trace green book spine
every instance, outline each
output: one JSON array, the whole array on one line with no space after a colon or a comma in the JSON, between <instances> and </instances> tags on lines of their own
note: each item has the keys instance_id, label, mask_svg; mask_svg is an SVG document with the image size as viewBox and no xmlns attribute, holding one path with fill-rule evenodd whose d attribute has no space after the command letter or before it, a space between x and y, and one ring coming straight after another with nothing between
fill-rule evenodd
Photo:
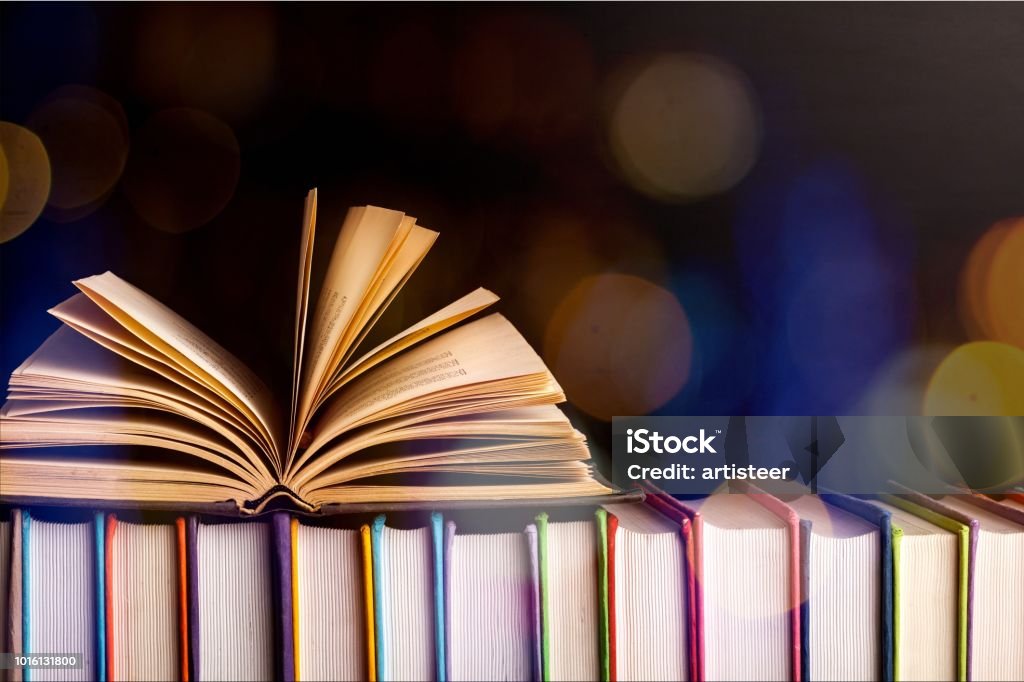
<instances>
[{"instance_id":1,"label":"green book spine","mask_svg":"<svg viewBox=\"0 0 1024 682\"><path fill-rule=\"evenodd\" d=\"M893 521L891 525L892 555L892 577L893 585L892 589L893 649L893 682L900 682L900 655L901 645L900 634L901 612L900 587L901 583L900 572L900 554L903 535L903 529Z\"/></svg>"},{"instance_id":2,"label":"green book spine","mask_svg":"<svg viewBox=\"0 0 1024 682\"><path fill-rule=\"evenodd\" d=\"M967 682L967 635L970 539L970 530L968 526L932 510L900 497L886 495L883 499L958 536L958 613L957 636L958 645L957 660L957 682ZM896 548L894 543L894 562L896 555ZM900 647L896 646L897 655Z\"/></svg>"},{"instance_id":3,"label":"green book spine","mask_svg":"<svg viewBox=\"0 0 1024 682\"><path fill-rule=\"evenodd\" d=\"M536 516L538 556L540 575L541 619L541 669L543 682L550 682L551 678L550 669L550 590L548 572L547 545L548 537L548 516L545 512Z\"/></svg>"},{"instance_id":4,"label":"green book spine","mask_svg":"<svg viewBox=\"0 0 1024 682\"><path fill-rule=\"evenodd\" d=\"M609 682L611 678L610 671L609 585L608 560L608 533L607 512L603 509L599 509L595 512L598 547L598 574L599 638L600 672L602 682Z\"/></svg>"}]
</instances>

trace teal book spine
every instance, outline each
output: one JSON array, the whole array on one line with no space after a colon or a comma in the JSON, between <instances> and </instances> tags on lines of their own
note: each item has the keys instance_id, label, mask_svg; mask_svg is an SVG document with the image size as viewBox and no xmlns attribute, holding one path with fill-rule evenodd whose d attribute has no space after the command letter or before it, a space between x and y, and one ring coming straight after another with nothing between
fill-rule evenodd
<instances>
[{"instance_id":1,"label":"teal book spine","mask_svg":"<svg viewBox=\"0 0 1024 682\"><path fill-rule=\"evenodd\" d=\"M385 515L379 515L374 520L371 526L371 551L374 579L373 583L374 601L374 622L376 645L376 668L378 680L387 680L387 662L384 655L385 646L384 639L385 630L383 624L384 612L383 605L384 599L381 575L383 577L382 564L382 535L386 520Z\"/></svg>"},{"instance_id":2,"label":"teal book spine","mask_svg":"<svg viewBox=\"0 0 1024 682\"><path fill-rule=\"evenodd\" d=\"M22 638L24 654L32 653L31 631L30 627L31 623L30 594L31 583L30 558L30 544L31 513L26 509L22 515L22 598L23 602L22 615ZM26 667L23 671L23 682L31 682L31 670Z\"/></svg>"},{"instance_id":3,"label":"teal book spine","mask_svg":"<svg viewBox=\"0 0 1024 682\"><path fill-rule=\"evenodd\" d=\"M105 517L103 513L96 513L94 518L95 556L96 616L96 669L98 682L107 682L107 646L106 635L107 631L106 614L106 608L107 598L105 586L106 569L105 564Z\"/></svg>"},{"instance_id":4,"label":"teal book spine","mask_svg":"<svg viewBox=\"0 0 1024 682\"><path fill-rule=\"evenodd\" d=\"M445 567L444 563L445 551L445 539L443 515L434 511L431 515L431 524L433 559L433 582L435 607L434 612L434 620L436 660L436 679L440 682L447 682L446 648L445 583Z\"/></svg>"}]
</instances>

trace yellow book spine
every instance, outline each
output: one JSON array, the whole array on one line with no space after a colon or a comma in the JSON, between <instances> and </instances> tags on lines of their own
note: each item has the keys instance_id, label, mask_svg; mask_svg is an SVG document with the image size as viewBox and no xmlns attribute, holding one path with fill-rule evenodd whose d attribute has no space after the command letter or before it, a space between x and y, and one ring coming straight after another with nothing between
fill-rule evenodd
<instances>
[{"instance_id":1,"label":"yellow book spine","mask_svg":"<svg viewBox=\"0 0 1024 682\"><path fill-rule=\"evenodd\" d=\"M294 678L296 682L300 681L300 653L299 644L300 640L299 623L299 611L298 554L298 531L299 523L297 518L292 518L290 526L291 552L291 573L292 595L293 640L294 654Z\"/></svg>"},{"instance_id":2,"label":"yellow book spine","mask_svg":"<svg viewBox=\"0 0 1024 682\"><path fill-rule=\"evenodd\" d=\"M368 525L363 525L360 530L363 554L364 588L366 624L368 655L367 665L368 669L368 681L377 682L376 662L375 624L373 599L374 591L372 561L372 550L370 529Z\"/></svg>"}]
</instances>

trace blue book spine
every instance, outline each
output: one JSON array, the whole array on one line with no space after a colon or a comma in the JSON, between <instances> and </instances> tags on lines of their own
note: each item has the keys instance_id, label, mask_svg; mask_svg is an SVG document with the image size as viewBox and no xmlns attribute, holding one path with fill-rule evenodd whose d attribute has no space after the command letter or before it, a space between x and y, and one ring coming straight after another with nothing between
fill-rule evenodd
<instances>
[{"instance_id":1,"label":"blue book spine","mask_svg":"<svg viewBox=\"0 0 1024 682\"><path fill-rule=\"evenodd\" d=\"M371 528L371 542L372 568L375 578L373 582L373 588L376 649L377 680L388 680L384 651L385 647L383 622L384 612L383 604L384 598L382 582L382 550L381 543L383 530L386 520L385 515L380 515L374 519Z\"/></svg>"},{"instance_id":2,"label":"blue book spine","mask_svg":"<svg viewBox=\"0 0 1024 682\"><path fill-rule=\"evenodd\" d=\"M30 555L29 546L30 538L31 516L30 511L26 510L22 514L22 639L24 654L32 653L32 643L30 637L30 629L31 621L30 614L31 594L30 590L31 586ZM31 672L30 668L24 668L23 673L23 682L30 682Z\"/></svg>"},{"instance_id":3,"label":"blue book spine","mask_svg":"<svg viewBox=\"0 0 1024 682\"><path fill-rule=\"evenodd\" d=\"M96 617L97 634L96 639L96 670L98 682L106 682L107 678L106 661L106 633L105 546L105 516L101 513L95 513L95 557Z\"/></svg>"},{"instance_id":4,"label":"blue book spine","mask_svg":"<svg viewBox=\"0 0 1024 682\"><path fill-rule=\"evenodd\" d=\"M445 601L444 584L445 568L444 564L445 548L445 538L443 518L442 514L435 512L431 514L431 524L434 568L433 573L435 609L435 641L437 678L438 682L446 682L447 678L446 651L445 642Z\"/></svg>"}]
</instances>

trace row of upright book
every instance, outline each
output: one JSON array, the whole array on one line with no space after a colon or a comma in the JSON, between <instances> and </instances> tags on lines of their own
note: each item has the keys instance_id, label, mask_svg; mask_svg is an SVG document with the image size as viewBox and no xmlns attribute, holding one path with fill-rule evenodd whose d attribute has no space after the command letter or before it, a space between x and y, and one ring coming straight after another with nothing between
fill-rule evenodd
<instances>
[{"instance_id":1,"label":"row of upright book","mask_svg":"<svg viewBox=\"0 0 1024 682\"><path fill-rule=\"evenodd\" d=\"M80 668L5 670L9 679L202 680L1024 680L1024 497L898 495L867 499L828 494L786 500L753 492L681 501L655 492L641 503L561 510L550 515L513 509L307 520L281 512L249 522L125 513L82 516L50 509L12 509L0 524L0 611L4 615L3 650L18 653L65 653L81 656Z\"/></svg>"}]
</instances>

